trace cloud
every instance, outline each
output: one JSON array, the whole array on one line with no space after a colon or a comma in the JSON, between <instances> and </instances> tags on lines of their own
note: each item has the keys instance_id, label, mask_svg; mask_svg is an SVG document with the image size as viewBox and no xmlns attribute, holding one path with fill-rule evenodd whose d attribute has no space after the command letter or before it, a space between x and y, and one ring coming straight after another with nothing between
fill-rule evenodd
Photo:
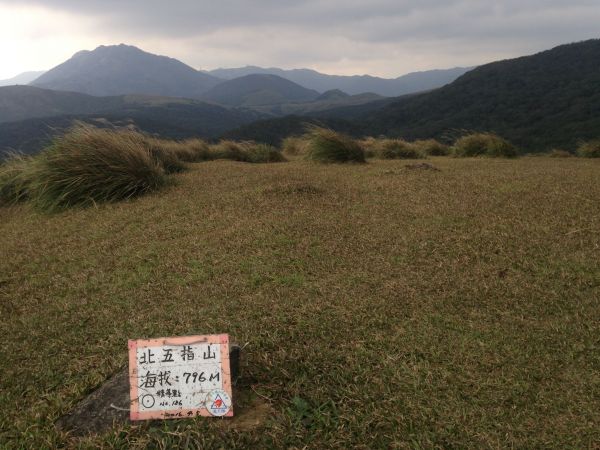
<instances>
[{"instance_id":1,"label":"cloud","mask_svg":"<svg viewBox=\"0 0 600 450\"><path fill-rule=\"evenodd\" d=\"M535 52L558 44L596 37L600 11L597 0L520 0L489 1L485 0L345 0L226 0L214 1L182 0L170 2L154 0L104 1L36 0L0 0L0 7L29 8L64 17L71 17L74 25L85 23L85 27L62 25L73 30L72 42L104 44L124 42L137 45L146 50L175 57L195 67L207 68L250 64L291 67L305 66L336 73L370 73L393 76L414 70L483 63L488 61ZM57 31L50 28L45 33L50 38ZM44 32L38 32L40 39L45 39Z\"/></svg>"}]
</instances>

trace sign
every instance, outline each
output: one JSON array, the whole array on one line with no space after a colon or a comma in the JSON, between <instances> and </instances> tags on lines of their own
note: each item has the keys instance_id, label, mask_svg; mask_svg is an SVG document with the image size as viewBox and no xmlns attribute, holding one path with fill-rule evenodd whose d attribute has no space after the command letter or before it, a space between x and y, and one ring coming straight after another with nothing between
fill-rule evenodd
<instances>
[{"instance_id":1,"label":"sign","mask_svg":"<svg viewBox=\"0 0 600 450\"><path fill-rule=\"evenodd\" d=\"M145 340L132 340L128 341L129 353L129 371L131 404L130 411L131 420L186 418L198 416L233 416L230 366L229 355L229 338L227 334L164 338Z\"/></svg>"}]
</instances>

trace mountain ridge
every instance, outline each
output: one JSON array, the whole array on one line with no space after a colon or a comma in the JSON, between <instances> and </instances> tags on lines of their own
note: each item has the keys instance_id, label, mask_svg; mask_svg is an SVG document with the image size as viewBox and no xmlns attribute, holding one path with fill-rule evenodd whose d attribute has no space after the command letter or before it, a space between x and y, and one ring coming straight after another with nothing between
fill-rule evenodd
<instances>
[{"instance_id":1,"label":"mountain ridge","mask_svg":"<svg viewBox=\"0 0 600 450\"><path fill-rule=\"evenodd\" d=\"M39 96L18 86L0 89L0 120L24 120L31 117L26 108L40 111L37 116L85 115L105 113L117 118L135 117L138 122L143 119L152 122L152 128L168 133L167 125L179 127L178 121L186 122L186 133L194 126L199 126L213 137L219 130L231 136L259 139L263 136L272 144L281 139L284 130L296 130L304 121L320 121L349 130L356 135L387 135L410 139L431 138L446 139L468 131L496 132L529 151L556 146L573 150L579 140L600 138L600 39L593 39L565 45L531 55L485 64L465 73L447 85L424 93L415 93L393 98L381 98L374 94L351 95L339 88L320 94L279 76L270 74L254 74L222 82L199 96L204 100L219 101L230 105L230 109L196 100L177 99L152 96L124 98L95 97L96 101L73 93L62 92L63 97L55 100L58 91L45 91ZM5 92L21 92L23 96L3 96ZM278 120L273 116L296 115ZM199 124L193 121L200 117L205 121ZM251 124L252 119L268 121ZM187 72L196 70L184 65ZM158 124L164 116L165 126ZM184 114L192 114L189 121ZM33 129L27 126L25 134ZM235 110L241 106L247 110ZM100 110L96 102L102 103ZM77 103L76 108L70 102Z\"/></svg>"},{"instance_id":2,"label":"mountain ridge","mask_svg":"<svg viewBox=\"0 0 600 450\"><path fill-rule=\"evenodd\" d=\"M49 89L82 93L98 96L111 96L131 94L141 94L200 99L208 92L221 84L252 75L272 75L321 94L328 91L339 90L351 95L373 93L382 96L396 96L433 89L444 85L471 69L467 68L440 69L410 73L393 79L388 79L367 75L345 76L323 74L311 69L297 69L287 70L276 68L265 69L255 66L233 69L216 69L212 71L200 71L174 58L149 53L130 45L121 44L117 45L102 45L92 50L83 50L76 53L70 58L31 81L29 85ZM272 104L281 104L288 96L273 95ZM249 100L250 104L264 102L260 97L269 98L264 92L257 100ZM277 82L266 91L277 91ZM302 101L311 100L308 95Z\"/></svg>"},{"instance_id":3,"label":"mountain ridge","mask_svg":"<svg viewBox=\"0 0 600 450\"><path fill-rule=\"evenodd\" d=\"M496 132L520 144L533 149L556 145L574 148L578 139L591 139L600 135L600 39L593 39L559 46L531 55L489 63L465 74L452 83L429 93L413 96L388 105L373 114L362 116L366 128L375 133L401 135L407 138L441 137L458 129Z\"/></svg>"},{"instance_id":4,"label":"mountain ridge","mask_svg":"<svg viewBox=\"0 0 600 450\"><path fill-rule=\"evenodd\" d=\"M266 68L255 66L247 66L242 68L216 69L205 72L223 79L232 79L237 77L256 73L276 75L287 79L307 88L323 93L330 90L338 89L352 95L370 92L383 96L392 97L438 88L452 81L473 68L469 67L459 67L448 69L439 69L409 73L395 78L384 78L367 75L357 75L347 76L326 74L310 69L282 69L274 67Z\"/></svg>"},{"instance_id":5,"label":"mountain ridge","mask_svg":"<svg viewBox=\"0 0 600 450\"><path fill-rule=\"evenodd\" d=\"M142 131L176 139L192 137L213 138L230 129L255 121L268 116L255 111L245 111L204 102L199 100L165 97L134 95L128 95L108 97L96 97L85 94L50 90L29 86L0 87L0 154L9 150L31 153L38 151L56 135L68 128L77 120L103 126L134 126Z\"/></svg>"},{"instance_id":6,"label":"mountain ridge","mask_svg":"<svg viewBox=\"0 0 600 450\"><path fill-rule=\"evenodd\" d=\"M221 82L218 78L199 71L173 58L151 54L133 46L122 44L113 46L100 46L91 51L85 50L78 52L66 61L50 70L31 83L32 86L55 90L79 92L90 95L103 96L134 94L146 94L176 97L198 98L204 93Z\"/></svg>"},{"instance_id":7,"label":"mountain ridge","mask_svg":"<svg viewBox=\"0 0 600 450\"><path fill-rule=\"evenodd\" d=\"M13 77L8 79L0 80L0 87L8 86L21 85L27 85L32 82L40 76L46 72L44 71L28 71L19 74Z\"/></svg>"},{"instance_id":8,"label":"mountain ridge","mask_svg":"<svg viewBox=\"0 0 600 450\"><path fill-rule=\"evenodd\" d=\"M362 105L338 107L311 115L329 125L358 136L379 135L409 139L437 138L449 142L467 132L494 132L510 140L526 151L548 150L555 147L574 150L580 141L600 138L600 39L594 39L559 46L536 54L489 63L466 73L448 85L425 93L408 95L400 98L380 100ZM265 119L227 132L227 136L243 139L250 138L259 139L262 134L269 143L276 144L285 136L277 130L299 130L306 117Z\"/></svg>"}]
</instances>

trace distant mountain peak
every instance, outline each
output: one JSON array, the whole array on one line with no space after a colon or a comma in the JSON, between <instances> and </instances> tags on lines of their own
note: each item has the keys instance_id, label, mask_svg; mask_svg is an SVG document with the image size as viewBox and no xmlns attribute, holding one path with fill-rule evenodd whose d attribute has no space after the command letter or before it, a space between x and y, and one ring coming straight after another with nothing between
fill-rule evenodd
<instances>
[{"instance_id":1,"label":"distant mountain peak","mask_svg":"<svg viewBox=\"0 0 600 450\"><path fill-rule=\"evenodd\" d=\"M168 56L154 54L145 51L135 46L121 43L116 45L101 45L92 50L83 50L75 53L71 59L100 57L104 58L108 57L125 58L144 58L148 60L153 59L160 59L174 61L180 64L185 65L184 63Z\"/></svg>"},{"instance_id":2,"label":"distant mountain peak","mask_svg":"<svg viewBox=\"0 0 600 450\"><path fill-rule=\"evenodd\" d=\"M110 45L100 45L93 50L92 51L96 51L117 50L131 50L144 53L148 53L135 46L122 43L118 44Z\"/></svg>"},{"instance_id":3,"label":"distant mountain peak","mask_svg":"<svg viewBox=\"0 0 600 450\"><path fill-rule=\"evenodd\" d=\"M273 105L294 102L303 102L315 100L319 95L318 91L311 90L284 78L273 74L250 74L226 81L216 86L203 95L203 99L226 105L248 107L266 105Z\"/></svg>"},{"instance_id":4,"label":"distant mountain peak","mask_svg":"<svg viewBox=\"0 0 600 450\"><path fill-rule=\"evenodd\" d=\"M36 86L49 89L78 92L96 96L104 96L134 94L144 94L177 97L199 98L202 94L222 81L214 76L199 71L175 59L146 52L134 46L123 44L116 45L102 45L93 50L80 51L68 60L44 74L32 83Z\"/></svg>"},{"instance_id":5,"label":"distant mountain peak","mask_svg":"<svg viewBox=\"0 0 600 450\"><path fill-rule=\"evenodd\" d=\"M328 100L341 99L350 97L350 95L346 93L339 89L333 89L325 92L320 95L317 99L318 100Z\"/></svg>"}]
</instances>

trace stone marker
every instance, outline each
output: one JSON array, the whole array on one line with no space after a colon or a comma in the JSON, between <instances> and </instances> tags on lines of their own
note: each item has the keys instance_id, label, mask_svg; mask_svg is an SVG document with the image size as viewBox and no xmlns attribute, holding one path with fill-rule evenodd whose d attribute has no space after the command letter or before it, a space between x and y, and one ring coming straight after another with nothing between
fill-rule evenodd
<instances>
[{"instance_id":1,"label":"stone marker","mask_svg":"<svg viewBox=\"0 0 600 450\"><path fill-rule=\"evenodd\" d=\"M219 335L204 335L129 341L129 369L131 406L130 411L131 420L163 419L174 418L189 418L197 416L233 417L232 391L229 353L229 337L226 333Z\"/></svg>"},{"instance_id":2,"label":"stone marker","mask_svg":"<svg viewBox=\"0 0 600 450\"><path fill-rule=\"evenodd\" d=\"M85 398L70 411L56 421L57 428L67 431L76 436L81 436L91 434L100 434L108 431L117 425L124 425L129 423L130 409L130 393L129 374L127 369L123 369L109 379L101 386ZM241 347L236 344L229 344L229 356L232 384L235 384L239 376L239 369L241 353Z\"/></svg>"}]
</instances>

